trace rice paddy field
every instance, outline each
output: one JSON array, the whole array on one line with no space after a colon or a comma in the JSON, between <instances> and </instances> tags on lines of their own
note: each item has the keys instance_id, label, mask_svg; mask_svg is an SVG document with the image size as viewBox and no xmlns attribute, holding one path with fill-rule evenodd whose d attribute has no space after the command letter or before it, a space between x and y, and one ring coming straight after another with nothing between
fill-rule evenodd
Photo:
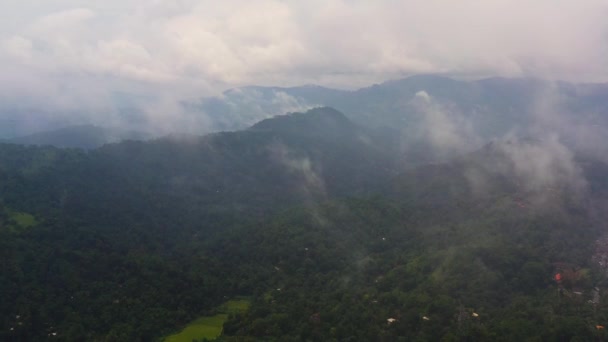
<instances>
[{"instance_id":1,"label":"rice paddy field","mask_svg":"<svg viewBox=\"0 0 608 342\"><path fill-rule=\"evenodd\" d=\"M219 337L222 333L224 324L228 318L229 314L235 314L247 311L250 305L249 300L243 299L237 299L235 300L230 300L218 307L217 311L221 313L211 316L206 316L200 317L186 326L181 332L169 336L164 339L165 342L191 342L194 340L201 340L205 339L209 340L213 340Z\"/></svg>"},{"instance_id":2,"label":"rice paddy field","mask_svg":"<svg viewBox=\"0 0 608 342\"><path fill-rule=\"evenodd\" d=\"M11 219L15 221L20 227L27 228L37 225L37 221L33 215L26 213L21 212L9 211L9 215Z\"/></svg>"},{"instance_id":3,"label":"rice paddy field","mask_svg":"<svg viewBox=\"0 0 608 342\"><path fill-rule=\"evenodd\" d=\"M18 233L24 230L35 226L39 223L36 218L32 215L28 213L15 211L5 208L1 214L8 220L4 222L0 216L0 228L4 225L6 229L10 232L14 233Z\"/></svg>"}]
</instances>

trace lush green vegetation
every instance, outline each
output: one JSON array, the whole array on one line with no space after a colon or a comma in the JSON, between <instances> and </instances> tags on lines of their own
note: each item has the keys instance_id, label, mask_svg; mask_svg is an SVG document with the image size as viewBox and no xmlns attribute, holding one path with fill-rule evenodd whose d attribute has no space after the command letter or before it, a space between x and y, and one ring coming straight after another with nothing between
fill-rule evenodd
<instances>
[{"instance_id":1,"label":"lush green vegetation","mask_svg":"<svg viewBox=\"0 0 608 342\"><path fill-rule=\"evenodd\" d=\"M605 234L608 165L595 160L578 161L590 190L575 197L566 182L528 189L510 172L496 172L495 166L507 163L498 149L488 148L452 162L402 170L364 130L347 122L338 112L318 110L306 115L266 121L245 132L225 133L184 141L125 142L89 152L0 144L0 340L60 340L155 341L183 329L189 339L215 338L226 341L355 341L590 340L607 338L598 325L608 325L608 302L605 272L593 259L596 240ZM472 172L485 180L483 193L467 185L467 178ZM565 280L558 284L554 279L555 272L563 272ZM244 295L248 300L226 301ZM3 229L18 226L26 229Z\"/></svg>"},{"instance_id":2,"label":"lush green vegetation","mask_svg":"<svg viewBox=\"0 0 608 342\"><path fill-rule=\"evenodd\" d=\"M229 315L238 315L247 312L250 306L250 301L245 299L240 299L236 300L230 300L218 307L216 311L219 312L211 316L201 317L190 323L179 333L167 337L164 341L167 342L187 342L203 340L216 340L222 333L224 324L228 319Z\"/></svg>"},{"instance_id":3,"label":"lush green vegetation","mask_svg":"<svg viewBox=\"0 0 608 342\"><path fill-rule=\"evenodd\" d=\"M213 340L220 336L222 332L224 323L228 318L228 314L215 314L217 315L206 317L202 317L192 322L178 334L172 335L165 339L166 342L189 342L201 340Z\"/></svg>"},{"instance_id":4,"label":"lush green vegetation","mask_svg":"<svg viewBox=\"0 0 608 342\"><path fill-rule=\"evenodd\" d=\"M8 232L17 233L27 229L35 226L39 224L35 217L29 213L21 212L14 211L7 208L0 207L0 211L2 211L0 214L0 228Z\"/></svg>"},{"instance_id":5,"label":"lush green vegetation","mask_svg":"<svg viewBox=\"0 0 608 342\"><path fill-rule=\"evenodd\" d=\"M237 314L241 314L246 312L250 309L251 304L249 299L234 299L228 301L220 306L218 310L219 312L236 315Z\"/></svg>"},{"instance_id":6,"label":"lush green vegetation","mask_svg":"<svg viewBox=\"0 0 608 342\"><path fill-rule=\"evenodd\" d=\"M8 210L9 221L10 220L14 221L19 227L23 228L27 228L32 227L38 224L37 221L33 215L27 213L21 212L16 212Z\"/></svg>"}]
</instances>

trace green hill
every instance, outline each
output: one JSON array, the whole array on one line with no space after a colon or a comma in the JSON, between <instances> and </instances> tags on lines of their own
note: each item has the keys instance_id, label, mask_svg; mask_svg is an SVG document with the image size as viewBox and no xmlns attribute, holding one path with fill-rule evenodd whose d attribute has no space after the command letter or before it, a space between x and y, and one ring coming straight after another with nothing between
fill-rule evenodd
<instances>
[{"instance_id":1,"label":"green hill","mask_svg":"<svg viewBox=\"0 0 608 342\"><path fill-rule=\"evenodd\" d=\"M199 317L214 317L228 299L246 295L252 302L246 313L227 310L220 341L382 340L600 340L606 336L595 326L608 324L608 306L604 299L606 269L601 264L606 207L608 166L603 161L573 153L557 140L525 139L498 141L444 163L419 165L395 155L386 137L355 124L342 113L327 107L265 120L246 130L195 137L168 137L147 142L129 141L86 150L0 144L0 340L157 340L178 332ZM564 281L556 282L555 273L563 274Z\"/></svg>"}]
</instances>

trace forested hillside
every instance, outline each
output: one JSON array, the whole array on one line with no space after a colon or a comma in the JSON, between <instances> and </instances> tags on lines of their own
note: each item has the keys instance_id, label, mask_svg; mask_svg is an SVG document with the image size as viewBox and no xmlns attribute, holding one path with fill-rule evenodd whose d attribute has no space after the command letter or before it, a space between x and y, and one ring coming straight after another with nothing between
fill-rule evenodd
<instances>
[{"instance_id":1,"label":"forested hillside","mask_svg":"<svg viewBox=\"0 0 608 342\"><path fill-rule=\"evenodd\" d=\"M240 245L251 246L247 253L263 249L272 257L256 261L255 265L262 264L274 286L260 289L251 313L226 325L226 333L241 337L254 335L256 339L304 340L489 340L604 340L603 325L608 317L604 298L606 267L596 262L606 256L596 240L605 234L605 181L591 175L605 172L606 164L587 164L584 172L596 194L577 197L571 192L571 183L558 181L533 189L519 180L504 152L507 147L494 145L445 165L434 165L409 171L394 179L393 192L383 199L379 197L328 203L312 211L288 212L256 231L255 238L240 238ZM466 175L475 171L478 179L486 177L484 192L473 191ZM556 282L556 273L564 275L564 280Z\"/></svg>"},{"instance_id":2,"label":"forested hillside","mask_svg":"<svg viewBox=\"0 0 608 342\"><path fill-rule=\"evenodd\" d=\"M290 107L305 108L317 106L329 106L346 113L352 121L367 126L386 127L399 131L406 131L413 138L420 138L419 129L426 129L427 112L415 99L421 95L431 100L435 111L446 112L456 125L469 124L476 134L483 138L490 138L501 136L515 127L524 130L535 121L540 111L553 110L555 115L564 114L580 121L590 120L597 123L606 123L603 114L608 108L606 97L608 89L605 84L595 84L555 82L532 78L506 78L496 77L472 81L433 75L415 75L410 77L388 81L354 90L339 90L316 86L282 87L244 87L225 91L220 97L204 98L191 105L208 113L219 129L236 129L257 121L273 113L288 111Z\"/></svg>"},{"instance_id":3,"label":"forested hillside","mask_svg":"<svg viewBox=\"0 0 608 342\"><path fill-rule=\"evenodd\" d=\"M220 340L320 341L401 340L603 340L608 314L603 246L608 198L608 165L598 159L572 153L556 140L530 139L501 140L443 163L425 164L398 153L391 137L356 124L332 108L318 108L307 112L267 119L241 131L218 133L200 137L167 137L147 142L125 141L88 151L0 144L0 339L10 341L62 340L141 341L162 340L199 317L212 315L230 298L245 298L252 304L247 311L229 313Z\"/></svg>"},{"instance_id":4,"label":"forested hillside","mask_svg":"<svg viewBox=\"0 0 608 342\"><path fill-rule=\"evenodd\" d=\"M73 148L92 149L101 146L105 144L119 142L125 140L143 140L150 139L152 136L148 133L109 128L90 125L81 125L77 126L70 126L55 130L45 131L27 135L15 137L6 140L5 142L16 144L31 145L39 145L43 146L48 145L63 148Z\"/></svg>"}]
</instances>

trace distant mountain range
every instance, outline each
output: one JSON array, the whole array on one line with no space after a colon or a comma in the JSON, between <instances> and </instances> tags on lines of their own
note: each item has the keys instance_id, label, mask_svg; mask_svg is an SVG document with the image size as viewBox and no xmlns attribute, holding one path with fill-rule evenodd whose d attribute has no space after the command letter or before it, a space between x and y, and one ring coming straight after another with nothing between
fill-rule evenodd
<instances>
[{"instance_id":1,"label":"distant mountain range","mask_svg":"<svg viewBox=\"0 0 608 342\"><path fill-rule=\"evenodd\" d=\"M420 111L415 102L416 95L426 94L429 98L445 107L446 111L457 111L462 115L476 120L475 125L483 136L493 136L517 126L526 126L530 121L529 114L541 110L540 106L549 101L564 105L563 109L577 113L595 113L608 111L608 84L575 84L563 82L552 82L536 79L527 79L489 78L476 81L455 80L446 77L429 75L420 75L398 80L390 81L353 91L338 90L317 86L285 87L262 87L252 86L228 90L220 97L202 99L198 105L223 127L228 129L243 128L269 115L280 114L291 107L329 106L343 112L353 120L366 125L404 128L415 122Z\"/></svg>"},{"instance_id":2,"label":"distant mountain range","mask_svg":"<svg viewBox=\"0 0 608 342\"><path fill-rule=\"evenodd\" d=\"M227 90L220 96L180 103L185 114L176 114L170 123L176 134L183 132L197 135L215 132L245 129L264 119L291 112L301 112L317 107L333 107L360 126L375 130L379 135L387 137L407 157L422 160L443 160L448 154L469 152L496 138L500 138L508 134L534 135L548 127L553 130L566 131L565 137L577 145L588 128L607 130L608 124L608 84L576 84L564 82L553 82L528 78L511 79L505 78L490 78L476 81L458 80L440 76L420 75L391 81L352 91L334 89L312 85L293 87L267 87L251 86ZM136 108L124 113L129 128L136 126L136 130L110 129L99 126L81 126L67 127L66 118L53 120L46 117L63 117L59 115L21 113L12 115L5 128L13 130L3 135L12 142L26 144L48 144L61 147L75 147L90 148L126 139L149 139L152 135L141 132L153 131L149 125L154 123L142 121L137 126ZM26 126L18 122L21 116L29 123L38 122L35 134L23 133ZM54 129L44 130L45 122ZM63 128L56 130L61 121Z\"/></svg>"},{"instance_id":3,"label":"distant mountain range","mask_svg":"<svg viewBox=\"0 0 608 342\"><path fill-rule=\"evenodd\" d=\"M26 145L48 145L63 148L77 148L90 149L98 147L108 143L113 143L125 140L146 140L152 138L152 135L142 132L108 128L91 125L80 125L78 126L71 126L49 131L46 131L4 140L4 142Z\"/></svg>"}]
</instances>

